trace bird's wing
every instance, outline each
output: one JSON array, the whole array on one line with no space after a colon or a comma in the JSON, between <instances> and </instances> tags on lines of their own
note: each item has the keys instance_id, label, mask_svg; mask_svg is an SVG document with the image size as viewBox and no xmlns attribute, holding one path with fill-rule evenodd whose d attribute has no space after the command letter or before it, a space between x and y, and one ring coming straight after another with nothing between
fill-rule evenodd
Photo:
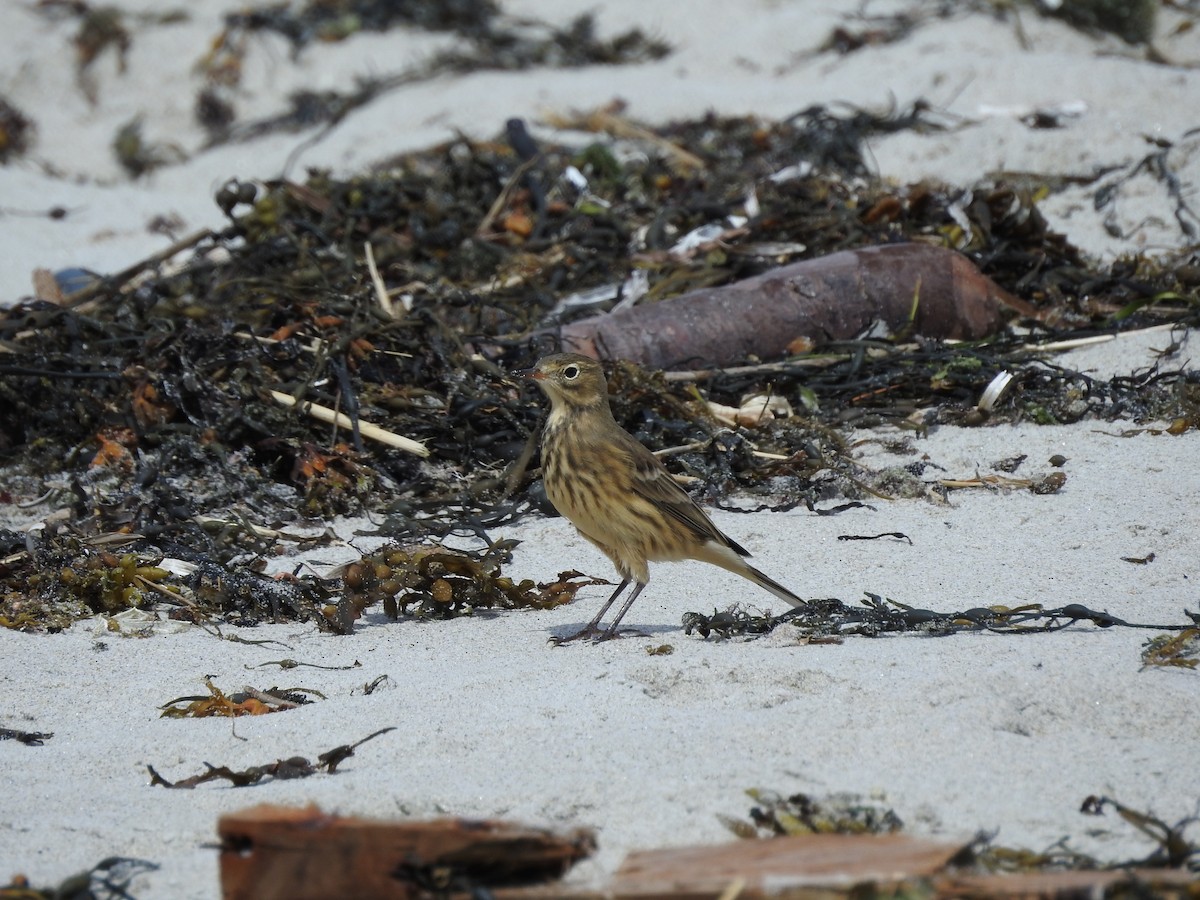
<instances>
[{"instance_id":1,"label":"bird's wing","mask_svg":"<svg viewBox=\"0 0 1200 900\"><path fill-rule=\"evenodd\" d=\"M658 508L687 527L703 540L711 540L728 547L742 556L751 556L748 551L719 530L709 517L674 479L658 459L632 436L622 433L622 450L628 454L632 469L631 487L634 493L652 503Z\"/></svg>"}]
</instances>

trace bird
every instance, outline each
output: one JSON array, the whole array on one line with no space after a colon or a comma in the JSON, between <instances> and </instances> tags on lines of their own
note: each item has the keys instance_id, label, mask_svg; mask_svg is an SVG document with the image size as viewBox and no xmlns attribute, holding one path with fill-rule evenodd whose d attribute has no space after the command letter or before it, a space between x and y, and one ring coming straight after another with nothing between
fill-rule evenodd
<instances>
[{"instance_id":1,"label":"bird","mask_svg":"<svg viewBox=\"0 0 1200 900\"><path fill-rule=\"evenodd\" d=\"M555 509L572 523L579 533L607 556L623 579L596 615L579 633L553 640L557 645L584 638L599 642L617 637L619 624L649 581L649 562L696 559L741 575L795 607L807 606L804 600L747 562L750 552L722 532L674 479L658 458L615 421L609 404L607 383L602 366L594 359L574 353L558 353L542 357L533 367L512 373L538 385L552 405L541 438L542 475L546 494ZM606 613L632 582L634 588L607 629L600 625Z\"/></svg>"}]
</instances>

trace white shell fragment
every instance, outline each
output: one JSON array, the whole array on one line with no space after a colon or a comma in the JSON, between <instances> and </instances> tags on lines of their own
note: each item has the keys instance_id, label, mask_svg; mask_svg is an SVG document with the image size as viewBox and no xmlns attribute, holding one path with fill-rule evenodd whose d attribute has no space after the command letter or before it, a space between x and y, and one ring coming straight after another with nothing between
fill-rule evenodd
<instances>
[{"instance_id":1,"label":"white shell fragment","mask_svg":"<svg viewBox=\"0 0 1200 900\"><path fill-rule=\"evenodd\" d=\"M769 419L789 417L793 415L793 409L786 398L777 394L755 394L742 398L740 407L733 407L709 401L708 405L711 415L720 422L729 426L752 426Z\"/></svg>"},{"instance_id":2,"label":"white shell fragment","mask_svg":"<svg viewBox=\"0 0 1200 900\"><path fill-rule=\"evenodd\" d=\"M1014 378L1013 374L1004 369L995 376L984 391L977 406L980 411L990 413L1007 389Z\"/></svg>"}]
</instances>

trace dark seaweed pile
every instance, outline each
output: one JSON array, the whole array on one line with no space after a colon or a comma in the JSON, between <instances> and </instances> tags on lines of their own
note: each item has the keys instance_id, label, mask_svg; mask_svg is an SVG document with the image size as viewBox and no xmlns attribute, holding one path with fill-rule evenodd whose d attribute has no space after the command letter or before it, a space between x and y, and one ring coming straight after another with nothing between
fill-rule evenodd
<instances>
[{"instance_id":1,"label":"dark seaweed pile","mask_svg":"<svg viewBox=\"0 0 1200 900\"><path fill-rule=\"evenodd\" d=\"M215 198L229 224L184 243L183 265L146 264L95 282L59 302L26 299L0 317L0 453L13 474L39 479L72 508L78 534L134 533L165 546L185 544L225 561L255 549L250 528L200 529L196 517L216 514L262 525L371 510L386 534L404 541L455 530L479 534L540 505L533 447L546 404L506 376L554 344L546 326L596 309L550 314L563 296L621 282L636 268L646 271L653 299L758 273L776 262L765 246L787 245L798 258L893 241L919 240L957 246L1003 287L1047 311L1062 333L1090 333L1169 321L1194 324L1200 271L1194 260L1129 259L1098 268L1045 226L1028 183L985 182L964 190L928 183L897 187L869 179L860 146L872 134L904 127L940 127L919 107L883 116L814 108L780 123L711 117L665 127L654 140L598 138L587 147L536 147L519 122L493 142L458 140L346 180L315 170L304 183L227 184ZM930 409L921 423L963 420L998 370L1016 371L1015 386L992 420L1171 419L1184 429L1200 423L1200 375L1170 365L1106 382L1064 370L1007 335L977 344L845 342L823 368L795 365L689 383L621 364L612 370L613 409L622 423L652 448L693 446L667 460L675 471L698 476L710 501L747 489L789 504L864 493L864 478L842 449L841 425L904 420L916 409ZM355 428L334 428L277 403L270 390L317 403L425 444L428 459L362 439ZM704 398L731 405L752 389L785 396L802 415L732 431L711 419ZM743 210L752 189L759 208L739 235L685 259L665 252L683 233ZM367 268L368 245L395 312L386 311ZM585 190L563 178L570 165L587 178ZM804 173L783 180L768 176L803 163Z\"/></svg>"},{"instance_id":2,"label":"dark seaweed pile","mask_svg":"<svg viewBox=\"0 0 1200 900\"><path fill-rule=\"evenodd\" d=\"M652 295L753 275L771 263L743 249L766 243L803 243L806 256L901 239L949 241L962 235L948 209L963 193L927 183L900 190L864 180L859 142L877 130L920 121L920 111L881 119L811 110L782 124L712 118L668 128L661 136L703 160L704 169L681 170L664 152L620 162L605 141L571 152L550 147L514 186L521 159L506 143L455 142L346 181L315 171L305 184L227 185L217 199L231 216L226 230L202 238L181 270L99 282L63 305L27 301L4 315L0 337L11 352L0 363L0 446L12 459L36 447L37 469L82 472L112 442L130 452L126 485L146 487L172 474L219 470L240 484L231 494L216 486L186 497L201 510L225 507L246 489L256 496L275 483L293 486L303 494L296 511L311 516L387 507L396 499L473 506L504 491L503 473L537 429L543 403L504 377L549 345L529 339L561 296L620 281L637 265L649 268ZM1026 190L1002 183L976 186L966 207L974 240L964 251L1001 285L1057 314L1072 330L1136 326L1189 315L1194 307L1153 297L1195 297L1200 269L1130 259L1103 270L1089 267L1063 238L1049 232ZM999 338L987 345L955 349L859 342L839 347L850 359L815 373L811 368L771 373L772 390L796 400L799 383L816 394L826 424L865 408L892 415L926 405L968 408L997 370L1028 358L1013 339ZM1017 413L1052 422L1091 416L1168 417L1194 408L1190 378L1148 372L1131 383L1103 382L1038 361L1022 369ZM625 367L612 384L619 418L655 447L682 444L715 432L687 385L670 385ZM269 399L267 388L341 409L427 444L430 463L307 420ZM761 211L729 249L687 261L663 253L682 233L738 211L754 186ZM367 243L390 291L410 297L411 311L392 319L381 310L363 259ZM714 377L704 387L711 400L735 404L740 393L763 387L763 376ZM775 429L769 449L787 453L814 436L808 425ZM572 163L589 177L588 198L575 203L560 175ZM766 177L800 161L814 165L812 175L775 183ZM489 219L489 209L508 188L507 204Z\"/></svg>"}]
</instances>

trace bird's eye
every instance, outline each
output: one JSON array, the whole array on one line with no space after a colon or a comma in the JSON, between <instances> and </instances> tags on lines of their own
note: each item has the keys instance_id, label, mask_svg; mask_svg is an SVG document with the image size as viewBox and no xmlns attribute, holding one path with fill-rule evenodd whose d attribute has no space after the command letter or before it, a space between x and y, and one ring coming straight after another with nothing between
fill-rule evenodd
<instances>
[{"instance_id":1,"label":"bird's eye","mask_svg":"<svg viewBox=\"0 0 1200 900\"><path fill-rule=\"evenodd\" d=\"M579 368L575 365L569 365L563 369L563 376L569 380L573 380L579 376Z\"/></svg>"}]
</instances>

